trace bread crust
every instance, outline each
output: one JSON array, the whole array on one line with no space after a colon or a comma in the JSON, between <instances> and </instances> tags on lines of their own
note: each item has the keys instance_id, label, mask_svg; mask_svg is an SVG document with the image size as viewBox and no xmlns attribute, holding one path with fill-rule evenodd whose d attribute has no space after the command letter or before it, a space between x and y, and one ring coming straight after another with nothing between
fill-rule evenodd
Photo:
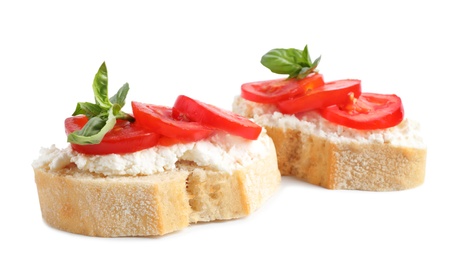
<instances>
[{"instance_id":1,"label":"bread crust","mask_svg":"<svg viewBox=\"0 0 458 260\"><path fill-rule=\"evenodd\" d=\"M279 169L283 175L292 175L312 184L318 185L330 189L338 189L380 191L402 190L417 187L424 182L425 173L426 153L425 149L395 146L390 144L342 143L336 143L321 137L301 132L297 130L266 127L268 135L273 139L276 146Z\"/></svg>"},{"instance_id":2,"label":"bread crust","mask_svg":"<svg viewBox=\"0 0 458 260\"><path fill-rule=\"evenodd\" d=\"M427 148L418 148L406 146L394 145L390 143L370 142L359 142L355 140L338 140L324 137L310 132L275 124L267 125L256 119L268 113L273 113L276 109L271 106L262 106L237 96L233 104L233 111L243 116L254 118L255 122L266 128L268 134L273 140L276 147L279 168L282 175L292 175L309 183L331 189L363 190L374 191L388 191L410 189L418 186L424 183Z\"/></svg>"},{"instance_id":3,"label":"bread crust","mask_svg":"<svg viewBox=\"0 0 458 260\"><path fill-rule=\"evenodd\" d=\"M260 207L279 187L281 176L277 166L277 160L273 142L267 156L241 169L231 173L215 171L198 167L188 162L180 162L176 170L151 175L139 176L102 176L80 171L73 163L58 171L52 171L47 168L34 168L36 184L43 218L46 223L58 229L83 235L105 237L136 236L157 236L183 229L190 224L202 221L222 220L245 217Z\"/></svg>"}]
</instances>

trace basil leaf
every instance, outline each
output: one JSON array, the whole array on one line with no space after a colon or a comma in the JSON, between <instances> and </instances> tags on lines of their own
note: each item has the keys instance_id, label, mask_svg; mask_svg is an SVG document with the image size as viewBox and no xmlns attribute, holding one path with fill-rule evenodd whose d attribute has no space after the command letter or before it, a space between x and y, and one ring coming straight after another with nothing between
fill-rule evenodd
<instances>
[{"instance_id":1,"label":"basil leaf","mask_svg":"<svg viewBox=\"0 0 458 260\"><path fill-rule=\"evenodd\" d=\"M294 49L274 49L262 56L261 61L262 64L273 72L279 74L292 74L297 73L301 70L301 66L297 63L302 59L301 53Z\"/></svg>"},{"instance_id":2,"label":"basil leaf","mask_svg":"<svg viewBox=\"0 0 458 260\"><path fill-rule=\"evenodd\" d=\"M129 90L129 84L127 83L125 83L118 91L115 95L110 98L109 100L111 103L112 104L119 104L122 108L125 104L125 100Z\"/></svg>"},{"instance_id":3,"label":"basil leaf","mask_svg":"<svg viewBox=\"0 0 458 260\"><path fill-rule=\"evenodd\" d=\"M309 75L312 70L310 67L303 67L300 72L301 73L298 73L297 77L298 79L302 79L306 77L308 75Z\"/></svg>"},{"instance_id":4,"label":"basil leaf","mask_svg":"<svg viewBox=\"0 0 458 260\"><path fill-rule=\"evenodd\" d=\"M287 52L285 53L289 53L292 57L294 59L295 63L302 64L306 62L306 60L304 59L301 51L297 49L291 48L290 48L286 50Z\"/></svg>"},{"instance_id":5,"label":"basil leaf","mask_svg":"<svg viewBox=\"0 0 458 260\"><path fill-rule=\"evenodd\" d=\"M273 72L279 74L287 74L290 76L287 78L303 78L312 73L316 72L316 68L320 60L321 56L312 63L308 49L307 44L302 51L294 48L284 49L279 48L271 50L262 56L261 61L262 64Z\"/></svg>"},{"instance_id":6,"label":"basil leaf","mask_svg":"<svg viewBox=\"0 0 458 260\"><path fill-rule=\"evenodd\" d=\"M317 68L318 65L321 59L321 56L320 56L313 62L312 67L313 69Z\"/></svg>"},{"instance_id":7,"label":"basil leaf","mask_svg":"<svg viewBox=\"0 0 458 260\"><path fill-rule=\"evenodd\" d=\"M307 44L302 52L302 56L305 61L305 66L310 67L312 64L311 58L310 58L308 50L308 47Z\"/></svg>"},{"instance_id":8,"label":"basil leaf","mask_svg":"<svg viewBox=\"0 0 458 260\"><path fill-rule=\"evenodd\" d=\"M103 62L95 76L93 82L93 90L96 103L82 102L77 103L77 106L72 116L83 114L90 119L83 128L68 135L67 141L71 143L83 145L88 144L97 144L101 142L105 134L113 128L117 119L126 120L133 122L136 120L131 115L121 111L122 108L125 104L126 97L129 90L129 86L127 82L121 87L115 95L108 99L108 76L105 62Z\"/></svg>"},{"instance_id":9,"label":"basil leaf","mask_svg":"<svg viewBox=\"0 0 458 260\"><path fill-rule=\"evenodd\" d=\"M103 62L99 69L94 78L93 85L93 90L95 98L96 104L100 106L105 109L109 109L111 106L110 100L108 98L108 79L107 70L105 62Z\"/></svg>"},{"instance_id":10,"label":"basil leaf","mask_svg":"<svg viewBox=\"0 0 458 260\"><path fill-rule=\"evenodd\" d=\"M80 115L81 114L85 115L89 118L95 117L103 112L105 112L100 106L92 103L86 102L79 102L78 101L77 106L72 116Z\"/></svg>"},{"instance_id":11,"label":"basil leaf","mask_svg":"<svg viewBox=\"0 0 458 260\"><path fill-rule=\"evenodd\" d=\"M105 115L91 118L85 125L81 130L75 131L71 133L67 136L67 141L71 143L83 145L90 144L97 144L101 142L106 133L112 129L116 123L116 118L113 113L113 109L109 108L107 118L103 118L107 116Z\"/></svg>"},{"instance_id":12,"label":"basil leaf","mask_svg":"<svg viewBox=\"0 0 458 260\"><path fill-rule=\"evenodd\" d=\"M299 74L297 76L298 79L300 79L304 78L310 74L316 72L318 72L318 70L316 70L316 68L321 58L321 56L315 60L311 65L311 67L303 67Z\"/></svg>"},{"instance_id":13,"label":"basil leaf","mask_svg":"<svg viewBox=\"0 0 458 260\"><path fill-rule=\"evenodd\" d=\"M295 71L292 73L290 73L287 79L296 78L298 77L302 70L303 69Z\"/></svg>"}]
</instances>

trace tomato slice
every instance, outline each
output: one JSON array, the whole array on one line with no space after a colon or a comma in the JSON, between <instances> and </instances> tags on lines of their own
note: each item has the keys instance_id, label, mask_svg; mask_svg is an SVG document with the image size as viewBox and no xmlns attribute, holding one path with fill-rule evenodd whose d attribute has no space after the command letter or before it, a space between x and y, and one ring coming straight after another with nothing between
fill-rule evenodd
<instances>
[{"instance_id":1,"label":"tomato slice","mask_svg":"<svg viewBox=\"0 0 458 260\"><path fill-rule=\"evenodd\" d=\"M132 101L132 107L134 116L138 124L164 136L169 137L168 145L170 145L172 140L176 140L176 142L191 142L203 139L214 133L214 129L195 122L190 122L181 120L177 120L172 117L172 108L168 107L148 104Z\"/></svg>"},{"instance_id":2,"label":"tomato slice","mask_svg":"<svg viewBox=\"0 0 458 260\"><path fill-rule=\"evenodd\" d=\"M324 108L331 105L345 103L349 100L349 96L352 92L355 98L361 94L361 80L348 79L346 80L340 80L328 82L321 86L312 89L303 95L277 103L277 106L280 111L285 114L293 114L310 110Z\"/></svg>"},{"instance_id":3,"label":"tomato slice","mask_svg":"<svg viewBox=\"0 0 458 260\"><path fill-rule=\"evenodd\" d=\"M173 114L174 118L186 118L192 121L198 122L205 125L223 130L231 134L243 137L247 139L256 140L260 133L261 133L262 127L258 125L246 118L229 111L199 101L183 95L178 96L174 105Z\"/></svg>"},{"instance_id":4,"label":"tomato slice","mask_svg":"<svg viewBox=\"0 0 458 260\"><path fill-rule=\"evenodd\" d=\"M174 145L180 143L185 143L187 142L176 138L173 138L165 136L162 136L159 138L158 145L163 146L169 146Z\"/></svg>"},{"instance_id":5,"label":"tomato slice","mask_svg":"<svg viewBox=\"0 0 458 260\"><path fill-rule=\"evenodd\" d=\"M123 120L118 120L114 128L107 133L99 144L80 145L76 144L71 144L71 146L75 151L86 154L97 155L104 155L114 153L119 154L130 153L134 152L155 146L158 142L160 135L145 129L135 122L133 123ZM79 115L81 116L68 117L65 121L65 130L67 134L74 132L74 131L82 129L88 121L88 117Z\"/></svg>"},{"instance_id":6,"label":"tomato slice","mask_svg":"<svg viewBox=\"0 0 458 260\"><path fill-rule=\"evenodd\" d=\"M302 79L278 79L241 84L241 97L248 100L260 103L274 103L301 95L302 95L311 89L324 85L323 75L316 73L308 76Z\"/></svg>"},{"instance_id":7,"label":"tomato slice","mask_svg":"<svg viewBox=\"0 0 458 260\"><path fill-rule=\"evenodd\" d=\"M325 108L321 110L321 115L326 119L332 122L352 128L365 130L384 129L398 125L403 120L404 112L402 102L398 96L394 95L367 93L362 93L354 105L347 106L343 109L336 105Z\"/></svg>"}]
</instances>

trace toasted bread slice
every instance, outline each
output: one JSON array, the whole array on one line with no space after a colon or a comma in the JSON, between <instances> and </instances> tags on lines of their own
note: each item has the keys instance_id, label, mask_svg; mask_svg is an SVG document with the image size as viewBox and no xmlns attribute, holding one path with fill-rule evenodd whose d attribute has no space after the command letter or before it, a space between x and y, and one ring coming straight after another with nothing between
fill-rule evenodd
<instances>
[{"instance_id":1,"label":"toasted bread slice","mask_svg":"<svg viewBox=\"0 0 458 260\"><path fill-rule=\"evenodd\" d=\"M51 226L61 230L84 235L106 237L131 236L152 236L161 235L180 230L195 222L240 218L248 215L260 207L279 187L281 176L278 169L275 150L272 141L264 132L256 141L245 142L258 142L259 155L243 161L237 167L216 165L199 165L191 160L190 155L176 161L173 168L147 174L106 174L81 167L81 162L71 159L74 153L57 149L46 149L33 165L43 219ZM231 144L225 142L226 149L231 149ZM222 157L219 163L224 162Z\"/></svg>"}]
</instances>

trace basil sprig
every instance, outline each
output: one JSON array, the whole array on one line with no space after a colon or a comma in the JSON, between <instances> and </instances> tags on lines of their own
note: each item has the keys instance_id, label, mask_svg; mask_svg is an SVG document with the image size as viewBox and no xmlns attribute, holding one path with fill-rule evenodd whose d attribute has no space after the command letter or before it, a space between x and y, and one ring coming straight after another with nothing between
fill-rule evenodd
<instances>
[{"instance_id":1,"label":"basil sprig","mask_svg":"<svg viewBox=\"0 0 458 260\"><path fill-rule=\"evenodd\" d=\"M88 121L81 130L74 131L67 136L67 141L71 143L83 145L88 144L96 144L100 143L106 133L112 129L116 123L117 119L127 120L132 122L136 119L121 110L125 104L125 100L129 89L128 83L125 83L114 96L108 99L108 76L105 62L103 62L95 76L92 86L95 98L95 103L85 102L78 102L75 110L73 116L84 114L90 119Z\"/></svg>"},{"instance_id":2,"label":"basil sprig","mask_svg":"<svg viewBox=\"0 0 458 260\"><path fill-rule=\"evenodd\" d=\"M302 51L294 48L284 49L279 48L271 50L262 56L261 63L266 67L270 69L273 73L282 74L287 74L290 76L287 78L296 78L301 79L314 72L319 72L316 69L320 61L321 56L316 59L312 62L309 53L307 44Z\"/></svg>"}]
</instances>

